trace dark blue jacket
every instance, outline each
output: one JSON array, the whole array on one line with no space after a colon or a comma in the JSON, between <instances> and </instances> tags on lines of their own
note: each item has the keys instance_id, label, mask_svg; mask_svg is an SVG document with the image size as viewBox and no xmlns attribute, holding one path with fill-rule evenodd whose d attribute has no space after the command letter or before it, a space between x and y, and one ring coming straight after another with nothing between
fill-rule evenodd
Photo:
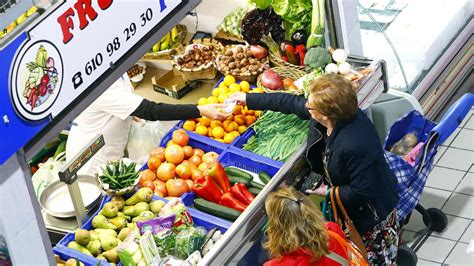
<instances>
[{"instance_id":1,"label":"dark blue jacket","mask_svg":"<svg viewBox=\"0 0 474 266\"><path fill-rule=\"evenodd\" d=\"M396 192L397 180L386 163L378 136L371 122L360 109L354 118L348 121L337 123L331 135L326 140L326 128L315 121L305 107L306 98L282 93L269 93L267 94L247 94L247 104L249 109L256 110L270 110L277 111L287 114L296 114L300 119L311 120L307 145L306 157L313 171L323 174L322 154L327 142L329 152L328 169L331 182L334 186L339 186L341 200L359 232L363 234L385 219L390 212L394 209L398 201L398 197Z\"/></svg>"}]
</instances>

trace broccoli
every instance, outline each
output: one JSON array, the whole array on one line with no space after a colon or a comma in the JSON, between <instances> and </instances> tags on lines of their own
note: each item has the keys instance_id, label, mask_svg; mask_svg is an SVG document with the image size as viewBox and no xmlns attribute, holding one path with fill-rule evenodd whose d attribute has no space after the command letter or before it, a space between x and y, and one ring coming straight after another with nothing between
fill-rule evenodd
<instances>
[{"instance_id":1,"label":"broccoli","mask_svg":"<svg viewBox=\"0 0 474 266\"><path fill-rule=\"evenodd\" d=\"M320 68L324 69L326 65L332 62L332 60L331 56L327 50L327 49L320 47L314 47L310 49L309 49L306 54L304 59L304 63L307 69L313 70L316 69Z\"/></svg>"}]
</instances>

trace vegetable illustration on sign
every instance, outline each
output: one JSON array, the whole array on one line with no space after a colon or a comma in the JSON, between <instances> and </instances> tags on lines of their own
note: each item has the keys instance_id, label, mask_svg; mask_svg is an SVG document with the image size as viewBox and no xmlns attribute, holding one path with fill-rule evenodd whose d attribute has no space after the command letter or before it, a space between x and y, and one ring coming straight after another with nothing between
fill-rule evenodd
<instances>
[{"instance_id":1,"label":"vegetable illustration on sign","mask_svg":"<svg viewBox=\"0 0 474 266\"><path fill-rule=\"evenodd\" d=\"M58 72L55 66L55 61L52 57L48 57L48 53L44 46L40 45L37 52L35 61L30 62L26 64L26 67L29 72L28 80L25 82L25 86L23 92L23 96L26 100L26 105L31 106L31 111L33 111L35 107L42 105L54 93L58 79Z\"/></svg>"}]
</instances>

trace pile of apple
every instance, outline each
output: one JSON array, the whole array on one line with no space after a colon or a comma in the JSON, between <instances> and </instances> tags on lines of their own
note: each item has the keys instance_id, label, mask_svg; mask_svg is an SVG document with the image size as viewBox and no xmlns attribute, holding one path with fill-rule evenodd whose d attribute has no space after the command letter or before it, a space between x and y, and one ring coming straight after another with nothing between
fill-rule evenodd
<instances>
[{"instance_id":1,"label":"pile of apple","mask_svg":"<svg viewBox=\"0 0 474 266\"><path fill-rule=\"evenodd\" d=\"M147 164L149 169L143 170L140 174L139 187L148 187L154 191L154 194L160 197L179 197L185 193L191 191L195 180L199 178L203 175L203 171L213 162L217 160L218 154L215 152L209 152L205 153L202 149L194 148L188 145L189 137L184 129L178 129L172 133L172 139L166 145L166 147L161 147L153 149L150 153L150 158Z\"/></svg>"}]
</instances>

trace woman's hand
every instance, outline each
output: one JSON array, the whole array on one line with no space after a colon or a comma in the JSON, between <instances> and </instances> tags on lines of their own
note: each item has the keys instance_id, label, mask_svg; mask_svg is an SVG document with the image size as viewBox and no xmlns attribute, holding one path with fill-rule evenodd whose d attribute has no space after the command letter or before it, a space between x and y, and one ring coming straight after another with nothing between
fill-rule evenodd
<instances>
[{"instance_id":1,"label":"woman's hand","mask_svg":"<svg viewBox=\"0 0 474 266\"><path fill-rule=\"evenodd\" d=\"M229 100L231 100L235 101L240 104L245 104L246 102L246 94L242 92L237 92L229 96Z\"/></svg>"},{"instance_id":2,"label":"woman's hand","mask_svg":"<svg viewBox=\"0 0 474 266\"><path fill-rule=\"evenodd\" d=\"M321 186L314 190L306 190L305 192L309 194L313 194L326 197L328 190L328 186L326 184L322 184Z\"/></svg>"},{"instance_id":3,"label":"woman's hand","mask_svg":"<svg viewBox=\"0 0 474 266\"><path fill-rule=\"evenodd\" d=\"M201 116L205 116L212 120L225 120L229 115L222 112L217 109L218 108L223 108L226 106L223 104L208 104L206 105L197 106L197 107L201 115Z\"/></svg>"}]
</instances>

